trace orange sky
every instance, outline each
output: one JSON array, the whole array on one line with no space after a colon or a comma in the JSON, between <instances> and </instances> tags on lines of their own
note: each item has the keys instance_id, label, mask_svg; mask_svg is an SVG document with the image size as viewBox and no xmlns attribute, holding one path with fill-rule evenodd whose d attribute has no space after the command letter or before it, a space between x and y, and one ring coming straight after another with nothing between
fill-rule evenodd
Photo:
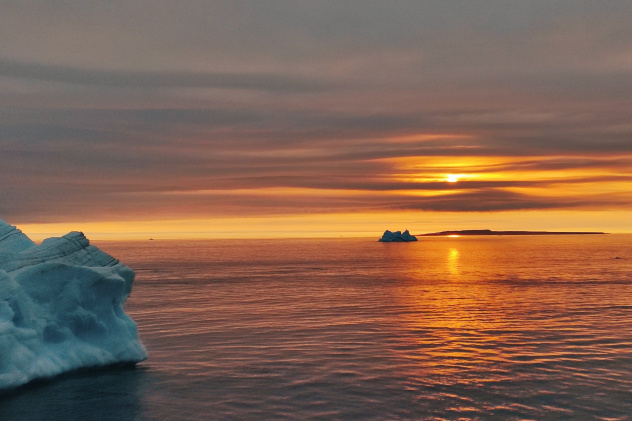
<instances>
[{"instance_id":1,"label":"orange sky","mask_svg":"<svg viewBox=\"0 0 632 421\"><path fill-rule=\"evenodd\" d=\"M396 212L347 214L324 214L259 218L216 218L156 221L138 220L106 222L79 222L36 224L23 224L18 227L37 242L52 236L59 236L74 230L82 230L90 239L103 240L196 239L262 238L374 237L379 238L385 229L400 230L409 229L414 235L448 229L493 229L498 230L603 231L613 233L632 233L632 230L621 229L628 226L632 211L527 211L523 212L475 212L466 214L450 212Z\"/></svg>"},{"instance_id":2,"label":"orange sky","mask_svg":"<svg viewBox=\"0 0 632 421\"><path fill-rule=\"evenodd\" d=\"M632 233L632 58L632 6L625 2L560 1L556 2L372 2L259 2L252 0L225 4L140 1L130 5L13 2L2 9L0 58L0 217L38 238L80 229L95 238L141 238L375 236L387 229L420 232L460 229L590 230Z\"/></svg>"}]
</instances>

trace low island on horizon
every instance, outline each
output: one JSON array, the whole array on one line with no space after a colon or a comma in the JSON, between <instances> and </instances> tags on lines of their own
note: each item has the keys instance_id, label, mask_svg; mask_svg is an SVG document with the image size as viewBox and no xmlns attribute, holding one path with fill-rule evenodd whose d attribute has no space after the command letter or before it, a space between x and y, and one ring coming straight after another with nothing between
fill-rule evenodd
<instances>
[{"instance_id":1,"label":"low island on horizon","mask_svg":"<svg viewBox=\"0 0 632 421\"><path fill-rule=\"evenodd\" d=\"M496 236L521 235L602 235L606 234L605 232L571 231L513 231L515 230L507 231L497 231L486 229L481 230L453 230L422 234L417 234L414 236L448 236L452 235L467 236L485 236L483 235Z\"/></svg>"}]
</instances>

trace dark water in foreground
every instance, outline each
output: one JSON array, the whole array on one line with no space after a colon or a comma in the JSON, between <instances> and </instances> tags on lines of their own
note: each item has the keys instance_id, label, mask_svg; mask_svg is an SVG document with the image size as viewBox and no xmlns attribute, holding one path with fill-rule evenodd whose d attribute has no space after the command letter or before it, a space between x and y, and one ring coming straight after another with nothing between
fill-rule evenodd
<instances>
[{"instance_id":1,"label":"dark water in foreground","mask_svg":"<svg viewBox=\"0 0 632 421\"><path fill-rule=\"evenodd\" d=\"M632 235L596 236L423 238L419 243L387 244L369 240L275 240L115 243L95 243L136 270L138 279L126 309L137 322L150 357L135 370L111 370L75 374L30 387L0 399L0 420L158 420L265 419L632 419Z\"/></svg>"}]
</instances>

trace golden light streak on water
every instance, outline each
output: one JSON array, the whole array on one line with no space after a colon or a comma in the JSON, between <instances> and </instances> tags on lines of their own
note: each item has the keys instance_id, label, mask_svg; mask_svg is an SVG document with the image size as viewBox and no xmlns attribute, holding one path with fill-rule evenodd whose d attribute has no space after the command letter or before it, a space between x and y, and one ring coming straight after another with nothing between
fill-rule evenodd
<instances>
[{"instance_id":1,"label":"golden light streak on water","mask_svg":"<svg viewBox=\"0 0 632 421\"><path fill-rule=\"evenodd\" d=\"M449 271L452 275L457 276L460 274L459 261L460 253L459 255L459 250L456 248L450 248L449 253L447 260L448 267Z\"/></svg>"}]
</instances>

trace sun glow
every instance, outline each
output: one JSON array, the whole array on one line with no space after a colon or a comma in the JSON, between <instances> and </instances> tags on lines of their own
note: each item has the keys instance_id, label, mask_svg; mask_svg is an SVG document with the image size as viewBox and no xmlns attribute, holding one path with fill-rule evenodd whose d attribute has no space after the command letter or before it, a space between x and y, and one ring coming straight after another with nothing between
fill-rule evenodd
<instances>
[{"instance_id":1,"label":"sun glow","mask_svg":"<svg viewBox=\"0 0 632 421\"><path fill-rule=\"evenodd\" d=\"M457 174L447 174L446 177L446 181L452 183L457 183L462 176L463 175Z\"/></svg>"}]
</instances>

